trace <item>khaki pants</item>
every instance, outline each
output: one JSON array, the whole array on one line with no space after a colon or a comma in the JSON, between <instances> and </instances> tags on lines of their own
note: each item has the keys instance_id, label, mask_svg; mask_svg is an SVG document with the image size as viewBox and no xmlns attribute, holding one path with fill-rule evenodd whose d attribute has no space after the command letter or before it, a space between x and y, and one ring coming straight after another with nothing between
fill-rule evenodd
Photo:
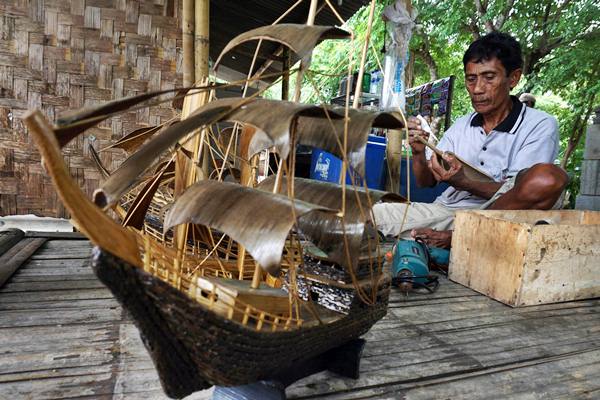
<instances>
[{"instance_id":1,"label":"khaki pants","mask_svg":"<svg viewBox=\"0 0 600 400\"><path fill-rule=\"evenodd\" d=\"M452 228L455 210L436 203L378 203L373 206L373 211L377 228L381 232L386 236L398 236L402 238L409 238L412 229L430 228L438 230L447 230Z\"/></svg>"},{"instance_id":2,"label":"khaki pants","mask_svg":"<svg viewBox=\"0 0 600 400\"><path fill-rule=\"evenodd\" d=\"M434 203L378 203L373 206L373 211L375 218L377 229L387 236L398 236L402 238L409 238L411 230L416 229L429 228L437 230L448 230L453 228L454 215L457 210L464 210L470 208L450 208L440 204ZM471 209L486 209L503 194L513 188L515 183L516 177L512 177L506 181L490 199L481 205L472 207ZM561 196L552 209L560 209L563 201L563 196Z\"/></svg>"}]
</instances>

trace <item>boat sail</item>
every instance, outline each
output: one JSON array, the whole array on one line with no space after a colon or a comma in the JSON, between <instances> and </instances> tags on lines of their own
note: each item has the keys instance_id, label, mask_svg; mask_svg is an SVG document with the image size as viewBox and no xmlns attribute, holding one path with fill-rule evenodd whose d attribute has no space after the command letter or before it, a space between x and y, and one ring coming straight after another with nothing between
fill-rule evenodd
<instances>
[{"instance_id":1,"label":"boat sail","mask_svg":"<svg viewBox=\"0 0 600 400\"><path fill-rule=\"evenodd\" d=\"M378 201L404 201L400 196L353 185L318 182L294 177L295 148L299 143L321 148L340 156L358 176L363 175L366 143L371 127L398 129L404 126L401 115L255 98L215 99L179 121L143 131L145 142L127 145L131 154L94 193L93 202L75 185L61 157L61 147L93 125L110 116L157 101L165 92L156 92L112 102L101 107L76 113L52 126L39 111L32 111L25 119L56 188L78 229L95 244L92 263L95 273L132 316L157 369L166 395L179 398L212 385L239 385L275 376L283 369L359 337L386 313L390 283L378 251L377 239L367 235L373 224L371 206ZM187 154L180 145L200 129L220 132L215 126L228 122L234 124L229 141L214 137L203 144L216 147L220 163L214 162L214 179L198 180L180 194L173 186L176 151L185 158L190 168L199 168L194 154ZM335 27L283 24L255 29L234 39L222 53L248 40L275 40L294 50L306 68L313 47L322 39L346 37L347 33ZM254 183L257 154L270 149L280 155L278 172L257 185L242 185L232 172L229 183L224 181L224 171L239 165ZM176 243L174 229L182 224L191 227L180 248ZM190 92L213 92L215 85L192 88ZM119 218L117 222L103 212L111 208ZM238 154L231 151L231 143L239 144Z\"/></svg>"}]
</instances>

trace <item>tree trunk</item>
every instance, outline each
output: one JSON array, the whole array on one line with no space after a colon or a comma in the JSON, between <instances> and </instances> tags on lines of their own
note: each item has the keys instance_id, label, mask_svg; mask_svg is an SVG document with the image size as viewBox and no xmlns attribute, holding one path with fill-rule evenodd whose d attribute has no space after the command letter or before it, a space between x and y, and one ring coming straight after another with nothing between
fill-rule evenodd
<instances>
[{"instance_id":1,"label":"tree trunk","mask_svg":"<svg viewBox=\"0 0 600 400\"><path fill-rule=\"evenodd\" d=\"M585 115L582 119L583 112L577 117L573 131L569 139L568 144L563 157L561 161L561 167L565 169L570 157L574 151L577 147L587 127L587 122L590 117L594 107L593 106L596 95L592 94L587 104L587 107L585 111Z\"/></svg>"},{"instance_id":2,"label":"tree trunk","mask_svg":"<svg viewBox=\"0 0 600 400\"><path fill-rule=\"evenodd\" d=\"M436 63L434 59L431 54L430 49L429 39L426 34L422 35L423 42L421 46L415 50L415 54L420 56L423 61L427 66L429 70L431 80L438 80L438 68Z\"/></svg>"},{"instance_id":3,"label":"tree trunk","mask_svg":"<svg viewBox=\"0 0 600 400\"><path fill-rule=\"evenodd\" d=\"M416 56L415 52L411 50L409 53L409 61L406 69L405 76L405 86L408 90L408 88L412 88L414 85L414 81L415 75L414 77L415 56Z\"/></svg>"}]
</instances>

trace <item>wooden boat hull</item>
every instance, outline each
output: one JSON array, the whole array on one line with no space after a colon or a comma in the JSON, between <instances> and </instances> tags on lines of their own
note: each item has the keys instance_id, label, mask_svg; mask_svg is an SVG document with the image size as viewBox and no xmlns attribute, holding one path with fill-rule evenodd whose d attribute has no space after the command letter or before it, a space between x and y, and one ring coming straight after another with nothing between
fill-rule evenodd
<instances>
[{"instance_id":1,"label":"wooden boat hull","mask_svg":"<svg viewBox=\"0 0 600 400\"><path fill-rule=\"evenodd\" d=\"M165 393L171 398L180 398L213 385L230 386L246 384L258 380L272 378L284 369L359 337L368 331L372 325L386 314L389 294L389 281L382 282L374 305L366 305L356 296L347 316L331 323L285 331L259 331L227 319L207 309L170 285L144 271L97 247L93 251L92 266L97 276L111 291L124 308L130 313L151 356L156 367Z\"/></svg>"}]
</instances>

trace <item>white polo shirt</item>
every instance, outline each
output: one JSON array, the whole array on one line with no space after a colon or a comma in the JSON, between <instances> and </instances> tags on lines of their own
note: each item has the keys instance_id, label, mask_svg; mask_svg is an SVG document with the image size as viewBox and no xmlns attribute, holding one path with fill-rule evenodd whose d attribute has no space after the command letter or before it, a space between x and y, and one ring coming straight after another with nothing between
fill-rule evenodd
<instances>
[{"instance_id":1,"label":"white polo shirt","mask_svg":"<svg viewBox=\"0 0 600 400\"><path fill-rule=\"evenodd\" d=\"M559 142L558 124L555 118L542 111L530 108L522 103L515 97L511 96L513 103L512 110L506 118L487 135L483 128L483 117L477 112L459 118L445 133L437 147L442 150L453 152L472 165L486 172L498 182L503 182L508 178L515 175L521 170L532 166L538 163L553 163L558 154ZM434 202L452 208L477 208L487 200L470 193L449 187Z\"/></svg>"}]
</instances>

